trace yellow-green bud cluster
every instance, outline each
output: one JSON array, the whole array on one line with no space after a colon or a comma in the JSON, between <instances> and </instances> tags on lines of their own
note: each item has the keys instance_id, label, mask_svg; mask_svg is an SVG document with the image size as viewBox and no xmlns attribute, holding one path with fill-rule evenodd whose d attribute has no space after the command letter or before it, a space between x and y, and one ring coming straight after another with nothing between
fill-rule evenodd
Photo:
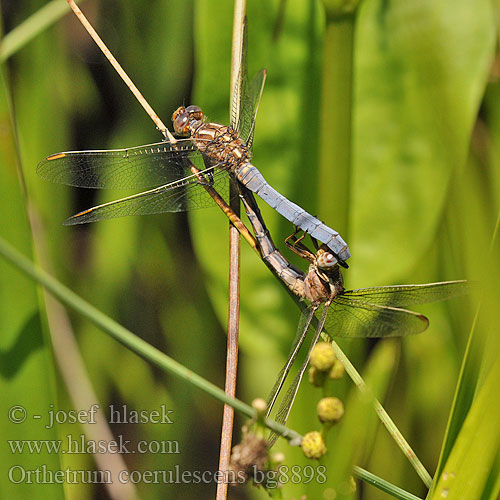
<instances>
[{"instance_id":1,"label":"yellow-green bud cluster","mask_svg":"<svg viewBox=\"0 0 500 500\"><path fill-rule=\"evenodd\" d=\"M305 435L302 442L302 449L305 456L309 458L317 459L323 456L327 451L325 440L326 433L331 429L332 425L340 420L344 413L344 409L342 401L335 397L325 397L319 401L317 408L318 417L323 424L322 432L312 431ZM328 393L327 381L341 378L344 373L344 366L336 357L335 352L331 343L325 342L319 342L314 347L311 353L310 362L310 368L308 374L310 383L317 387L323 387L324 393Z\"/></svg>"},{"instance_id":2,"label":"yellow-green bud cluster","mask_svg":"<svg viewBox=\"0 0 500 500\"><path fill-rule=\"evenodd\" d=\"M314 459L318 459L325 455L327 451L326 445L320 432L316 431L313 431L306 434L303 438L301 445L304 455L308 458Z\"/></svg>"},{"instance_id":3,"label":"yellow-green bud cluster","mask_svg":"<svg viewBox=\"0 0 500 500\"><path fill-rule=\"evenodd\" d=\"M342 417L344 413L344 408L343 404L341 400L335 397L326 397L321 399L318 403L317 408L318 417L322 423L330 423L332 424L338 422Z\"/></svg>"},{"instance_id":4,"label":"yellow-green bud cluster","mask_svg":"<svg viewBox=\"0 0 500 500\"><path fill-rule=\"evenodd\" d=\"M311 354L310 362L311 366L317 369L317 370L325 372L330 370L333 366L335 362L336 358L335 354L332 347L330 343L324 342L320 342L315 345Z\"/></svg>"}]
</instances>

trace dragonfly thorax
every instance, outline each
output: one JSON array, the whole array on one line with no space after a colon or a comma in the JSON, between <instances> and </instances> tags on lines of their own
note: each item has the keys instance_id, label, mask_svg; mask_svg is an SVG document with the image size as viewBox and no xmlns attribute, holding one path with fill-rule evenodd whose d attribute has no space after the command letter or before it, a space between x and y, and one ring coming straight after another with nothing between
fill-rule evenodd
<instances>
[{"instance_id":1,"label":"dragonfly thorax","mask_svg":"<svg viewBox=\"0 0 500 500\"><path fill-rule=\"evenodd\" d=\"M197 148L213 162L221 167L231 170L246 164L250 162L250 155L248 147L238 134L233 128L215 123L206 123L193 120L190 126L191 136Z\"/></svg>"},{"instance_id":2,"label":"dragonfly thorax","mask_svg":"<svg viewBox=\"0 0 500 500\"><path fill-rule=\"evenodd\" d=\"M232 169L249 162L250 158L249 150L246 144L239 135L233 128L215 123L205 123L202 110L197 106L192 105L187 107L179 107L173 114L172 118L175 132L180 135L187 136L191 136L196 146L212 163Z\"/></svg>"},{"instance_id":3,"label":"dragonfly thorax","mask_svg":"<svg viewBox=\"0 0 500 500\"><path fill-rule=\"evenodd\" d=\"M310 304L317 305L327 301L344 292L343 279L339 266L337 264L327 269L320 269L316 263L312 263L309 267L309 270L304 280L304 297L312 303Z\"/></svg>"}]
</instances>

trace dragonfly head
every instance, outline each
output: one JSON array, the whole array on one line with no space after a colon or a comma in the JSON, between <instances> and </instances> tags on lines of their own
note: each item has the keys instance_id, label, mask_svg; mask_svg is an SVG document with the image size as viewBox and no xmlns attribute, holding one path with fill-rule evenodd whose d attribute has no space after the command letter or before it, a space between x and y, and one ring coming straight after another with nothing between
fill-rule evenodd
<instances>
[{"instance_id":1,"label":"dragonfly head","mask_svg":"<svg viewBox=\"0 0 500 500\"><path fill-rule=\"evenodd\" d=\"M338 260L336 256L323 245L319 249L316 254L316 263L319 269L327 270L338 264Z\"/></svg>"},{"instance_id":2,"label":"dragonfly head","mask_svg":"<svg viewBox=\"0 0 500 500\"><path fill-rule=\"evenodd\" d=\"M187 107L180 106L173 114L172 118L174 129L177 134L186 136L190 134L189 127L192 120L199 121L203 119L203 114L202 110L197 106L191 105Z\"/></svg>"}]
</instances>

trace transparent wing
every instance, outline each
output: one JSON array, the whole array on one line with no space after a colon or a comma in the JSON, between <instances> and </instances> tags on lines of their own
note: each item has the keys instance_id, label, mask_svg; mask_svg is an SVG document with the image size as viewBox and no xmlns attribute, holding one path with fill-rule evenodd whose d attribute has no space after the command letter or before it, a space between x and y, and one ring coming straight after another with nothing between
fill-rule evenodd
<instances>
[{"instance_id":1,"label":"transparent wing","mask_svg":"<svg viewBox=\"0 0 500 500\"><path fill-rule=\"evenodd\" d=\"M404 309L363 302L357 298L353 299L347 292L346 294L335 297L326 320L325 327L330 336L335 337L365 338L384 337L397 337L420 333L427 329L429 322L424 315Z\"/></svg>"},{"instance_id":2,"label":"transparent wing","mask_svg":"<svg viewBox=\"0 0 500 500\"><path fill-rule=\"evenodd\" d=\"M344 296L349 297L351 301L358 301L381 305L396 307L404 307L412 305L440 301L464 295L470 292L473 287L472 283L464 280L451 281L425 284L409 285L385 286L381 287L358 289L345 292Z\"/></svg>"},{"instance_id":3,"label":"transparent wing","mask_svg":"<svg viewBox=\"0 0 500 500\"><path fill-rule=\"evenodd\" d=\"M205 167L201 154L189 139L182 139L174 144L166 141L125 149L81 151L57 153L48 157L38 165L37 172L42 178L49 181L73 186L91 188L111 188L118 189L147 188L165 185L190 175L188 159L200 169Z\"/></svg>"},{"instance_id":4,"label":"transparent wing","mask_svg":"<svg viewBox=\"0 0 500 500\"><path fill-rule=\"evenodd\" d=\"M242 94L242 100L238 123L236 130L246 143L249 148L252 147L255 128L255 121L263 91L264 86L267 73L266 69L260 69L254 76L251 82L243 85Z\"/></svg>"},{"instance_id":5,"label":"transparent wing","mask_svg":"<svg viewBox=\"0 0 500 500\"><path fill-rule=\"evenodd\" d=\"M231 108L230 124L251 149L253 141L253 137L255 126L255 121L262 94L267 72L263 69L256 73L250 83L248 77L248 60L247 58L248 50L247 24L245 20L243 27L243 38L240 71L236 79Z\"/></svg>"},{"instance_id":6,"label":"transparent wing","mask_svg":"<svg viewBox=\"0 0 500 500\"><path fill-rule=\"evenodd\" d=\"M280 372L267 400L267 411L266 416L269 416L271 413L277 398L283 386L289 372L306 337L314 312L313 308L303 311L301 314L295 337L285 364Z\"/></svg>"},{"instance_id":7,"label":"transparent wing","mask_svg":"<svg viewBox=\"0 0 500 500\"><path fill-rule=\"evenodd\" d=\"M274 418L275 421L282 424L286 423L297 395L302 379L309 363L312 351L318 340L323 328L326 317L328 313L328 307L324 307L315 333L312 339L306 356L294 379L289 386L282 400ZM311 312L304 327L301 336L303 341L305 338L315 311L315 309L311 309ZM278 437L276 433L272 432L268 439L268 446L271 447ZM279 387L281 388L284 382L284 377ZM301 327L301 322L299 322L299 334ZM270 408L267 415L269 417ZM285 373L285 377L288 372L289 370ZM296 350L300 349L300 345Z\"/></svg>"},{"instance_id":8,"label":"transparent wing","mask_svg":"<svg viewBox=\"0 0 500 500\"><path fill-rule=\"evenodd\" d=\"M227 193L228 177L226 172L215 167L202 171L203 177L200 181L200 175L192 175L175 182L134 195L94 207L79 213L67 219L63 224L67 225L82 224L107 219L133 215L148 215L169 212L183 211L189 209L216 206L213 200L206 191L207 186L214 187L223 197Z\"/></svg>"}]
</instances>

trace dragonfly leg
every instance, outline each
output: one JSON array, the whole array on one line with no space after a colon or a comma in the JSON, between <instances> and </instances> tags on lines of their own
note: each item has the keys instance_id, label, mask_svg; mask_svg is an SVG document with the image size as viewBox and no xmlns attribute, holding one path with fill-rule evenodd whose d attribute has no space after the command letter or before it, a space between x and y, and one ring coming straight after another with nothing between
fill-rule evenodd
<instances>
[{"instance_id":1,"label":"dragonfly leg","mask_svg":"<svg viewBox=\"0 0 500 500\"><path fill-rule=\"evenodd\" d=\"M214 171L209 171L209 172L205 174L208 179L208 185L212 186L214 185L213 172Z\"/></svg>"},{"instance_id":2,"label":"dragonfly leg","mask_svg":"<svg viewBox=\"0 0 500 500\"><path fill-rule=\"evenodd\" d=\"M312 236L311 235L311 239L314 247L316 251L318 251L320 246L318 243L317 239Z\"/></svg>"},{"instance_id":3,"label":"dragonfly leg","mask_svg":"<svg viewBox=\"0 0 500 500\"><path fill-rule=\"evenodd\" d=\"M291 245L295 245L298 243L305 237L306 233L304 233L298 238L297 239L297 234L302 231L299 227L295 226L295 231L289 236L285 239L285 243L289 246L289 241L292 240L292 241Z\"/></svg>"},{"instance_id":4,"label":"dragonfly leg","mask_svg":"<svg viewBox=\"0 0 500 500\"><path fill-rule=\"evenodd\" d=\"M213 174L214 173L210 172L205 173L201 170L197 176L199 183L205 186L213 186L214 183L213 178Z\"/></svg>"},{"instance_id":5,"label":"dragonfly leg","mask_svg":"<svg viewBox=\"0 0 500 500\"><path fill-rule=\"evenodd\" d=\"M299 238L296 237L297 233L302 230L297 228L295 232L291 235L285 239L285 243L289 249L300 257L305 259L314 264L315 260L314 254L302 243L302 241L307 233L303 233Z\"/></svg>"}]
</instances>

